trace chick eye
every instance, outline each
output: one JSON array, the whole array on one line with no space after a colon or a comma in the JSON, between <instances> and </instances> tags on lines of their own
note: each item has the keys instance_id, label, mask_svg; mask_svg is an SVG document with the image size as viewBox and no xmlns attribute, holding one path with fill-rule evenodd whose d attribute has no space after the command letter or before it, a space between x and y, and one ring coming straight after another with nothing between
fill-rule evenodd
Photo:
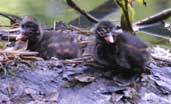
<instances>
[{"instance_id":1,"label":"chick eye","mask_svg":"<svg viewBox=\"0 0 171 104\"><path fill-rule=\"evenodd\" d=\"M20 26L23 28L25 28L25 25L23 24Z\"/></svg>"}]
</instances>

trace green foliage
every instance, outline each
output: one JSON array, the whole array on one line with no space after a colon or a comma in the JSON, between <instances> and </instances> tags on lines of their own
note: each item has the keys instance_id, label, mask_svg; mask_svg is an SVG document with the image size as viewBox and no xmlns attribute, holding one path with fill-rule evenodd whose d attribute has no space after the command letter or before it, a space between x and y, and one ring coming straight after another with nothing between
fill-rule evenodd
<instances>
[{"instance_id":1,"label":"green foliage","mask_svg":"<svg viewBox=\"0 0 171 104\"><path fill-rule=\"evenodd\" d=\"M9 42L4 41L0 41L0 49L5 49L9 43Z\"/></svg>"},{"instance_id":2,"label":"green foliage","mask_svg":"<svg viewBox=\"0 0 171 104\"><path fill-rule=\"evenodd\" d=\"M126 0L116 0L116 2L121 9L122 10L121 19L121 26L123 30L128 31L134 32L133 31L132 27L132 23L134 16L134 9L133 11L131 4L130 6L130 1Z\"/></svg>"},{"instance_id":3,"label":"green foliage","mask_svg":"<svg viewBox=\"0 0 171 104\"><path fill-rule=\"evenodd\" d=\"M121 9L122 10L121 17L121 26L123 30L133 32L132 24L134 19L135 13L133 6L132 7L133 1L131 0L115 0L118 5ZM135 0L138 2L144 5L146 5L146 2L143 0Z\"/></svg>"},{"instance_id":4,"label":"green foliage","mask_svg":"<svg viewBox=\"0 0 171 104\"><path fill-rule=\"evenodd\" d=\"M146 6L148 4L144 1L146 0L135 0L141 4L142 4Z\"/></svg>"},{"instance_id":5,"label":"green foliage","mask_svg":"<svg viewBox=\"0 0 171 104\"><path fill-rule=\"evenodd\" d=\"M27 15L31 15L37 18L42 23L48 25L50 25L54 23L54 21L62 21L69 22L74 19L78 17L79 17L79 13L76 12L72 9L67 6L66 0L29 0L9 0L11 1L6 0L2 0L0 1L1 5L0 8L0 12L4 13L8 13L18 15L23 17ZM87 11L90 11L97 7L97 6L102 4L108 0L74 0L79 6ZM8 24L8 21L4 20L6 21L2 23ZM0 23L2 21L1 19Z\"/></svg>"}]
</instances>

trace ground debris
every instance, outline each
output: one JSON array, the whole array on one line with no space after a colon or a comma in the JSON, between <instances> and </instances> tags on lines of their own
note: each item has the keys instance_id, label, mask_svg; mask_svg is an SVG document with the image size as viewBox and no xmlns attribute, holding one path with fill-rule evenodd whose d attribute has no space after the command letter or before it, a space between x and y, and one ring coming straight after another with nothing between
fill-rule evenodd
<instances>
[{"instance_id":1,"label":"ground debris","mask_svg":"<svg viewBox=\"0 0 171 104\"><path fill-rule=\"evenodd\" d=\"M65 64L60 61L51 60L47 61L40 60L34 62L32 68L25 63L20 63L20 61L15 62L11 62L6 69L12 71L14 74L7 73L6 75L2 73L0 77L0 103L4 104L8 104L12 103L17 104L17 103L26 104L36 104L34 103L43 104L68 104L68 102L71 104L128 104L126 103L135 104L153 104L159 102L162 104L168 104L171 100L170 94L171 82L170 78L171 74L171 67L160 67L153 64L150 65L151 69L151 74L143 76L142 80L129 84L120 85L113 80L113 77L109 78L104 77L105 71L84 66L85 65L77 65ZM70 85L66 87L67 84L71 84ZM77 83L74 81L77 80ZM125 81L126 84L126 78Z\"/></svg>"},{"instance_id":2,"label":"ground debris","mask_svg":"<svg viewBox=\"0 0 171 104\"><path fill-rule=\"evenodd\" d=\"M170 104L171 100L171 67L167 64L162 64L161 66L160 60L153 60L153 62L149 63L150 73L144 75L141 80L134 80L131 78L124 78L124 74L119 75L114 71L106 70L96 67L92 67L85 64L86 62L90 63L94 60L89 61L91 58L88 56L69 60L59 60L55 59L51 60L26 60L18 58L11 59L7 61L1 63L1 70L3 67L7 74L1 73L0 78L0 104L69 104L130 104L154 104L158 103L163 104ZM4 59L5 55L2 54L2 60Z\"/></svg>"},{"instance_id":3,"label":"ground debris","mask_svg":"<svg viewBox=\"0 0 171 104\"><path fill-rule=\"evenodd\" d=\"M158 46L154 47L152 49L151 55L153 58L154 59L158 61L158 64L160 60L160 65L164 65L164 66L169 64L170 66L171 64L171 54L169 49L162 48Z\"/></svg>"},{"instance_id":4,"label":"ground debris","mask_svg":"<svg viewBox=\"0 0 171 104\"><path fill-rule=\"evenodd\" d=\"M95 81L95 77L84 74L80 75L78 75L74 77L75 80L81 82L85 83L89 83Z\"/></svg>"}]
</instances>

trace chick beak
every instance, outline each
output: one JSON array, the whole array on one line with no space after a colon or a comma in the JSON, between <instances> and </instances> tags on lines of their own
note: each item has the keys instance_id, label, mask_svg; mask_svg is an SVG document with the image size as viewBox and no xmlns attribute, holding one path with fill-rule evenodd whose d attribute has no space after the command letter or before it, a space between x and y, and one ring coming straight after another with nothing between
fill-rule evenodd
<instances>
[{"instance_id":1,"label":"chick beak","mask_svg":"<svg viewBox=\"0 0 171 104\"><path fill-rule=\"evenodd\" d=\"M107 43L114 43L114 39L112 35L110 34L109 33L107 37L104 37L104 39L105 39Z\"/></svg>"},{"instance_id":2,"label":"chick beak","mask_svg":"<svg viewBox=\"0 0 171 104\"><path fill-rule=\"evenodd\" d=\"M27 40L26 36L22 34L19 34L16 38L16 40L23 40L23 41Z\"/></svg>"}]
</instances>

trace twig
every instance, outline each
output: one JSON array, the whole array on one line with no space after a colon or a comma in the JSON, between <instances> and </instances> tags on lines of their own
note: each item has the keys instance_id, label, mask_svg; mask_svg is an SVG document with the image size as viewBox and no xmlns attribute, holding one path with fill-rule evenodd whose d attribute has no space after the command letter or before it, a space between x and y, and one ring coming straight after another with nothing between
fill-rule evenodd
<instances>
[{"instance_id":1,"label":"twig","mask_svg":"<svg viewBox=\"0 0 171 104\"><path fill-rule=\"evenodd\" d=\"M15 54L29 56L34 56L38 54L38 52L34 52L22 51L10 51L0 50L0 53L7 54Z\"/></svg>"},{"instance_id":2,"label":"twig","mask_svg":"<svg viewBox=\"0 0 171 104\"><path fill-rule=\"evenodd\" d=\"M82 33L83 34L90 35L92 33L88 30L82 29L72 25L70 25L71 28Z\"/></svg>"},{"instance_id":3,"label":"twig","mask_svg":"<svg viewBox=\"0 0 171 104\"><path fill-rule=\"evenodd\" d=\"M19 30L18 26L17 28L10 29L8 30L4 30L10 33L13 32L18 32Z\"/></svg>"},{"instance_id":4,"label":"twig","mask_svg":"<svg viewBox=\"0 0 171 104\"><path fill-rule=\"evenodd\" d=\"M11 27L11 25L0 25L0 27Z\"/></svg>"},{"instance_id":5,"label":"twig","mask_svg":"<svg viewBox=\"0 0 171 104\"><path fill-rule=\"evenodd\" d=\"M32 61L43 60L43 58L34 56L27 57L29 56L20 55L20 58L23 60L28 60Z\"/></svg>"},{"instance_id":6,"label":"twig","mask_svg":"<svg viewBox=\"0 0 171 104\"><path fill-rule=\"evenodd\" d=\"M169 63L171 64L171 59L167 58L165 58L158 56L151 55L153 59L158 60Z\"/></svg>"},{"instance_id":7,"label":"twig","mask_svg":"<svg viewBox=\"0 0 171 104\"><path fill-rule=\"evenodd\" d=\"M86 64L91 62L95 62L94 61L91 55L87 55L83 56L79 58L70 59L64 60L56 60L65 64Z\"/></svg>"},{"instance_id":8,"label":"twig","mask_svg":"<svg viewBox=\"0 0 171 104\"><path fill-rule=\"evenodd\" d=\"M68 5L72 8L80 13L86 17L88 17L86 18L95 23L97 23L99 22L99 20L88 13L84 10L82 9L75 3L74 2L73 0L66 0Z\"/></svg>"},{"instance_id":9,"label":"twig","mask_svg":"<svg viewBox=\"0 0 171 104\"><path fill-rule=\"evenodd\" d=\"M4 13L0 13L0 17L1 16L5 17L9 19L11 23L11 25L13 25L20 22L22 19L21 17L15 15Z\"/></svg>"},{"instance_id":10,"label":"twig","mask_svg":"<svg viewBox=\"0 0 171 104\"><path fill-rule=\"evenodd\" d=\"M162 21L169 18L170 16L171 18L171 8L164 10L161 12L146 18L135 23L135 25L144 25L151 24Z\"/></svg>"}]
</instances>

